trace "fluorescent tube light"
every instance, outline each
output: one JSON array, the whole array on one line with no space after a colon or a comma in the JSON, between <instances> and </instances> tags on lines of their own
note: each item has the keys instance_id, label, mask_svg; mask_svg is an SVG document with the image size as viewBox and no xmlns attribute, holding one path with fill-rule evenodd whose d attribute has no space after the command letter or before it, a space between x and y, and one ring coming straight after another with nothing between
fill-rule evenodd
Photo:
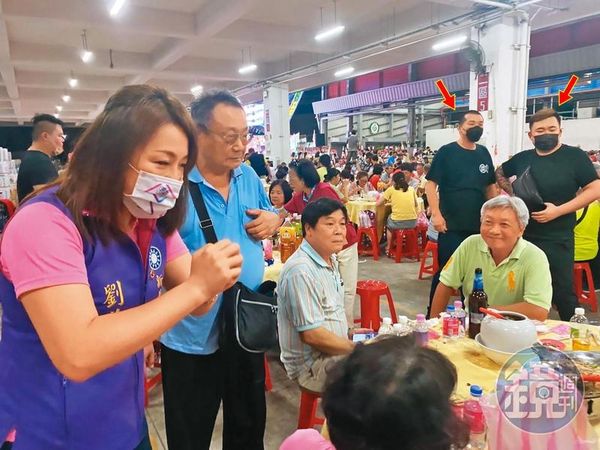
<instances>
[{"instance_id":1,"label":"fluorescent tube light","mask_svg":"<svg viewBox=\"0 0 600 450\"><path fill-rule=\"evenodd\" d=\"M340 34L344 31L345 27L343 25L339 25L334 27L320 32L316 35L315 35L314 39L318 41L325 40L332 37L336 36Z\"/></svg>"}]
</instances>

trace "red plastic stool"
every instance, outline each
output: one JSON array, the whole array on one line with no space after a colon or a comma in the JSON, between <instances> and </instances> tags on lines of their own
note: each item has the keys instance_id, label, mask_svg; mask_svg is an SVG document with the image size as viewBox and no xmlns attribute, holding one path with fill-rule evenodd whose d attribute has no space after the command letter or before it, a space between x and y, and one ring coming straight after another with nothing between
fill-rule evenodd
<instances>
[{"instance_id":1,"label":"red plastic stool","mask_svg":"<svg viewBox=\"0 0 600 450\"><path fill-rule=\"evenodd\" d=\"M301 394L299 415L298 424L298 429L306 429L314 427L316 425L324 425L324 419L317 416L317 411L318 401L322 394L302 389L301 387Z\"/></svg>"},{"instance_id":2,"label":"red plastic stool","mask_svg":"<svg viewBox=\"0 0 600 450\"><path fill-rule=\"evenodd\" d=\"M598 302L593 281L593 277L589 263L574 263L574 288L579 303L588 305L593 313L598 311ZM582 276L585 276L586 280L587 280L588 290L583 290L583 285Z\"/></svg>"},{"instance_id":3,"label":"red plastic stool","mask_svg":"<svg viewBox=\"0 0 600 450\"><path fill-rule=\"evenodd\" d=\"M357 284L356 292L360 297L360 301L361 315L360 319L355 320L355 323L360 323L362 328L369 328L378 331L381 322L380 311L380 298L383 294L387 297L388 305L391 317L393 323L397 323L397 317L391 293L389 287L385 282L378 280L360 280Z\"/></svg>"},{"instance_id":4,"label":"red plastic stool","mask_svg":"<svg viewBox=\"0 0 600 450\"><path fill-rule=\"evenodd\" d=\"M158 385L162 383L162 372L160 369L154 376L148 377L144 376L144 406L147 407L148 405L149 391ZM155 355L158 354L160 358L155 358L154 368L161 368L160 357L159 346L157 341L154 342Z\"/></svg>"},{"instance_id":5,"label":"red plastic stool","mask_svg":"<svg viewBox=\"0 0 600 450\"><path fill-rule=\"evenodd\" d=\"M372 255L375 261L379 259L379 251L377 235L376 229L372 227L368 228L364 227L359 227L357 232L358 244L358 255ZM371 244L371 248L366 247L363 243L363 237L365 236L369 237Z\"/></svg>"},{"instance_id":6,"label":"red plastic stool","mask_svg":"<svg viewBox=\"0 0 600 450\"><path fill-rule=\"evenodd\" d=\"M420 248L421 250L425 249L426 245L428 241L427 236L428 225L426 225L420 224L422 225L417 225L417 229L418 235L420 242Z\"/></svg>"},{"instance_id":7,"label":"red plastic stool","mask_svg":"<svg viewBox=\"0 0 600 450\"><path fill-rule=\"evenodd\" d=\"M411 229L405 229L395 230L392 235L392 241L390 245L390 251L394 256L395 262L400 263L403 256L405 257L419 259L420 255L418 244L418 236L416 227Z\"/></svg>"},{"instance_id":8,"label":"red plastic stool","mask_svg":"<svg viewBox=\"0 0 600 450\"><path fill-rule=\"evenodd\" d=\"M423 253L421 261L419 273L418 278L423 280L423 274L433 275L437 272L439 268L438 259L438 244L435 242L427 241ZM427 258L430 253L432 259L432 263L428 265L426 263Z\"/></svg>"},{"instance_id":9,"label":"red plastic stool","mask_svg":"<svg viewBox=\"0 0 600 450\"><path fill-rule=\"evenodd\" d=\"M149 391L155 387L159 384L162 383L162 373L160 370L157 374L151 377L147 378L145 378L144 386L145 390L144 405L146 408L148 405L148 401Z\"/></svg>"},{"instance_id":10,"label":"red plastic stool","mask_svg":"<svg viewBox=\"0 0 600 450\"><path fill-rule=\"evenodd\" d=\"M270 369L266 355L264 357L265 381L265 391L270 392L272 389L272 382L271 378Z\"/></svg>"}]
</instances>

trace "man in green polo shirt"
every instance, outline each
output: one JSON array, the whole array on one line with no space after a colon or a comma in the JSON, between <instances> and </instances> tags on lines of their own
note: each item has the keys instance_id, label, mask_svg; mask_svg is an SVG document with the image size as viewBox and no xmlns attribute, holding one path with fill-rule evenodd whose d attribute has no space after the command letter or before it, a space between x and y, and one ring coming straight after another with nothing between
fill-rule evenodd
<instances>
[{"instance_id":1,"label":"man in green polo shirt","mask_svg":"<svg viewBox=\"0 0 600 450\"><path fill-rule=\"evenodd\" d=\"M469 295L473 288L474 273L476 268L481 268L483 273L484 289L488 296L489 305L498 310L519 312L533 319L543 321L547 318L552 298L552 285L549 265L545 253L533 244L523 239L522 236L529 219L529 214L525 203L518 197L500 196L487 201L481 209L481 219L480 234L473 235L464 240L451 257L441 272L440 282L435 291L430 316L435 317L445 310L454 289L462 288L465 298Z\"/></svg>"}]
</instances>

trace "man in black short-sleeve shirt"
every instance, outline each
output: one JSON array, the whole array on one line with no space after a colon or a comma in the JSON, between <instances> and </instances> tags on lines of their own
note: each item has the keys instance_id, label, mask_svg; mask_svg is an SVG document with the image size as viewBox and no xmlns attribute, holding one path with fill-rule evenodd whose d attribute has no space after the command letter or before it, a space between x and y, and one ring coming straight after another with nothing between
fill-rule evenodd
<instances>
[{"instance_id":1,"label":"man in black short-sleeve shirt","mask_svg":"<svg viewBox=\"0 0 600 450\"><path fill-rule=\"evenodd\" d=\"M457 141L442 146L434 157L429 171L426 177L428 181L425 186L426 195L432 212L431 220L435 228L439 232L438 243L438 254L439 270L432 279L428 312L439 281L440 272L460 244L470 235L479 233L481 207L486 200L496 195L496 190L493 161L486 147L475 143L480 139L483 132L483 118L478 111L467 111L460 120L458 131L460 136Z\"/></svg>"},{"instance_id":2,"label":"man in black short-sleeve shirt","mask_svg":"<svg viewBox=\"0 0 600 450\"><path fill-rule=\"evenodd\" d=\"M531 117L529 137L535 145L534 149L520 152L504 163L496 172L498 183L507 193L513 195L512 186L508 178L512 176L521 176L528 168L546 208L541 211L531 213L531 219L524 233L524 238L533 243L545 252L550 265L553 289L553 304L557 307L561 320L570 320L578 303L573 288L574 240L575 212L600 197L600 181L590 159L582 150L561 143L560 117L554 110L546 109L540 111ZM578 190L582 189L581 193L576 197Z\"/></svg>"},{"instance_id":3,"label":"man in black short-sleeve shirt","mask_svg":"<svg viewBox=\"0 0 600 450\"><path fill-rule=\"evenodd\" d=\"M34 117L33 122L32 143L21 163L17 179L17 190L19 203L34 190L35 186L42 185L50 182L58 177L58 173L50 158L63 152L64 139L63 130L63 122L52 115L46 114L42 114Z\"/></svg>"}]
</instances>

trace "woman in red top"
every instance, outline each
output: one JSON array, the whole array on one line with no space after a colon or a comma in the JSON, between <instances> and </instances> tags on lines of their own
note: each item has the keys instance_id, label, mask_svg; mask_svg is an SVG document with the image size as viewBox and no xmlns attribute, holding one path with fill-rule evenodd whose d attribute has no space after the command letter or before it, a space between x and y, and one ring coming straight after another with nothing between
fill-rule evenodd
<instances>
[{"instance_id":1,"label":"woman in red top","mask_svg":"<svg viewBox=\"0 0 600 450\"><path fill-rule=\"evenodd\" d=\"M325 197L341 201L340 197L328 183L320 181L319 175L313 163L305 159L299 161L296 165L290 166L289 179L291 185L294 190L294 194L292 198L284 207L289 214L297 213L302 214L306 204L319 198ZM358 265L357 234L353 224L349 221L346 225L346 236L347 242L342 251L337 254L339 269L344 285L344 303L348 324L353 324L354 316L354 301L356 290Z\"/></svg>"}]
</instances>

